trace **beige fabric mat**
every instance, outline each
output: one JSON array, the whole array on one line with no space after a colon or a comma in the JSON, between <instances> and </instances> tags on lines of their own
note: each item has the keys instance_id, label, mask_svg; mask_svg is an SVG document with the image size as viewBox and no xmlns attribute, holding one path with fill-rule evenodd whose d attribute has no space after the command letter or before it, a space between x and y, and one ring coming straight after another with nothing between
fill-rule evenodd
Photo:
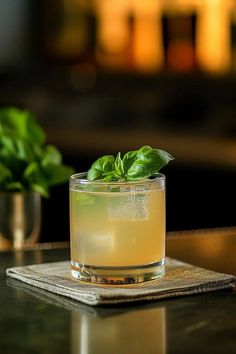
<instances>
[{"instance_id":1,"label":"beige fabric mat","mask_svg":"<svg viewBox=\"0 0 236 354\"><path fill-rule=\"evenodd\" d=\"M26 283L45 290L91 305L116 304L121 303L148 300L153 300L185 295L210 292L234 287L236 280L234 276L215 272L201 268L169 258L166 258L166 276L153 281L129 285L98 285L80 281L73 278L70 273L70 263L66 261L25 266L10 268L6 271L7 276L20 280Z\"/></svg>"}]
</instances>

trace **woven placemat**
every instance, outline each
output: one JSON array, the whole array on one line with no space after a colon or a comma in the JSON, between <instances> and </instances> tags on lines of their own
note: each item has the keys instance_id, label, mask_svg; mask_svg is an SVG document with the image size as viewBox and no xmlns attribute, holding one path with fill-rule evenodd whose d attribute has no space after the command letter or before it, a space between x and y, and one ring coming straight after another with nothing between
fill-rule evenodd
<instances>
[{"instance_id":1,"label":"woven placemat","mask_svg":"<svg viewBox=\"0 0 236 354\"><path fill-rule=\"evenodd\" d=\"M185 295L210 292L234 287L236 280L235 276L215 272L201 268L166 257L166 275L156 280L138 284L126 285L98 285L77 280L72 277L70 271L70 263L66 261L40 264L10 268L6 271L7 276L17 279L34 286L90 305L117 304L121 303L148 300L153 300Z\"/></svg>"}]
</instances>

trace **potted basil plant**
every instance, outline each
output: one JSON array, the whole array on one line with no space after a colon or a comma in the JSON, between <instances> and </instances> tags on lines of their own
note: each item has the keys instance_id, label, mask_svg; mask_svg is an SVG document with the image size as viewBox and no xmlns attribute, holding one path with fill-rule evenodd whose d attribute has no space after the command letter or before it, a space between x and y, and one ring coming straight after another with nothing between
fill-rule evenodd
<instances>
[{"instance_id":1,"label":"potted basil plant","mask_svg":"<svg viewBox=\"0 0 236 354\"><path fill-rule=\"evenodd\" d=\"M38 241L41 222L41 197L49 197L49 191L52 186L65 182L73 172L72 168L62 164L62 156L56 147L52 145L45 145L46 136L44 132L37 122L33 114L29 111L12 107L0 108L0 249L11 246L15 248L22 248L22 246Z\"/></svg>"}]
</instances>

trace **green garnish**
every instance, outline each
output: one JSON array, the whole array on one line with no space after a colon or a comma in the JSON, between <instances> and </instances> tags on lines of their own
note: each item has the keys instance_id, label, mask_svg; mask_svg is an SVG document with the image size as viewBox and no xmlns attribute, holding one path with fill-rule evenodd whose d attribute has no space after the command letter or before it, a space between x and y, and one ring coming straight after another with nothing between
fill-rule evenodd
<instances>
[{"instance_id":1,"label":"green garnish","mask_svg":"<svg viewBox=\"0 0 236 354\"><path fill-rule=\"evenodd\" d=\"M51 186L67 181L70 175L74 172L73 169L62 164L62 156L55 146L45 144L46 137L44 132L37 122L32 113L27 110L22 110L12 107L9 107L0 109L0 191L24 191L26 190L35 191L45 197L49 197L49 190Z\"/></svg>"},{"instance_id":2,"label":"green garnish","mask_svg":"<svg viewBox=\"0 0 236 354\"><path fill-rule=\"evenodd\" d=\"M144 146L139 149L135 151L131 151L126 153L122 159L120 151L115 158L113 155L106 155L97 159L92 165L88 172L87 177L88 180L119 181L119 180L132 181L139 180L150 177L156 173L170 161L174 159L172 155L167 152L163 150L152 148L149 146Z\"/></svg>"}]
</instances>

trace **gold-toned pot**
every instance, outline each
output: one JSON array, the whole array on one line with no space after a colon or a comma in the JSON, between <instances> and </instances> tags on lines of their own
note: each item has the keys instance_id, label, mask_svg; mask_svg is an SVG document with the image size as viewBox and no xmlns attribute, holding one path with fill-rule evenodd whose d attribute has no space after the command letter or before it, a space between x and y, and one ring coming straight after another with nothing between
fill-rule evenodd
<instances>
[{"instance_id":1,"label":"gold-toned pot","mask_svg":"<svg viewBox=\"0 0 236 354\"><path fill-rule=\"evenodd\" d=\"M40 232L41 222L41 198L39 194L34 192L0 192L0 250L10 248L20 249L26 246L34 243L38 241Z\"/></svg>"}]
</instances>

